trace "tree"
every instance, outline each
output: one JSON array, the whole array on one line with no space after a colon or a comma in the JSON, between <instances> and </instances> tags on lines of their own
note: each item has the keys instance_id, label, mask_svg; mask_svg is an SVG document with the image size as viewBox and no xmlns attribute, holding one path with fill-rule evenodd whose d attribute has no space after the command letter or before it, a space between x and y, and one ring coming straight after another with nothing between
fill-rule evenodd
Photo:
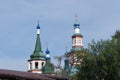
<instances>
[{"instance_id":1,"label":"tree","mask_svg":"<svg viewBox=\"0 0 120 80\"><path fill-rule=\"evenodd\" d=\"M89 46L88 51L87 49L88 54L84 56L83 57L81 64L77 66L78 70L77 75L76 73L76 77L77 79L75 80L119 80L120 78L120 31L115 31L117 32L113 35L111 40L104 40L96 41L98 42L92 41L92 42Z\"/></svg>"},{"instance_id":2,"label":"tree","mask_svg":"<svg viewBox=\"0 0 120 80\"><path fill-rule=\"evenodd\" d=\"M54 66L56 70L56 75L63 76L67 76L68 77L67 73L62 66L62 61L65 56L66 55L61 55L63 56L57 56L53 57L57 60L57 65L54 64Z\"/></svg>"}]
</instances>

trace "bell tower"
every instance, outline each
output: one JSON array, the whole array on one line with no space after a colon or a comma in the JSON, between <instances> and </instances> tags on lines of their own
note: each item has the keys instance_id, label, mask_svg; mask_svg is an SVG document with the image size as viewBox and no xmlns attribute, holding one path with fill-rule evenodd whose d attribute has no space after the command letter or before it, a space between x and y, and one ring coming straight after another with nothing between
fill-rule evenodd
<instances>
[{"instance_id":1,"label":"bell tower","mask_svg":"<svg viewBox=\"0 0 120 80\"><path fill-rule=\"evenodd\" d=\"M75 15L75 22L73 26L74 26L74 34L72 36L72 49L68 52L65 53L65 58L64 62L65 62L64 68L65 72L66 70L68 75L72 75L76 73L77 72L77 68L76 65L81 63L77 62L77 57L79 53L81 55L80 51L81 52L83 48L83 41L82 43L83 37L80 31L80 24L78 22L78 17L79 16Z\"/></svg>"},{"instance_id":2,"label":"bell tower","mask_svg":"<svg viewBox=\"0 0 120 80\"><path fill-rule=\"evenodd\" d=\"M36 73L40 73L41 75L42 71L42 68L45 66L46 60L45 61L46 56L43 52L42 50L40 38L40 29L39 22L38 20L38 24L36 28L37 30L37 35L35 47L35 50L34 50L32 55L30 55L30 59L28 61L28 72Z\"/></svg>"},{"instance_id":3,"label":"bell tower","mask_svg":"<svg viewBox=\"0 0 120 80\"><path fill-rule=\"evenodd\" d=\"M80 33L80 24L78 22L78 16L76 14L75 18L76 16L76 20L74 24L74 34L72 36L72 49L70 49L75 51L80 49L83 48L83 44L82 41L83 37Z\"/></svg>"}]
</instances>

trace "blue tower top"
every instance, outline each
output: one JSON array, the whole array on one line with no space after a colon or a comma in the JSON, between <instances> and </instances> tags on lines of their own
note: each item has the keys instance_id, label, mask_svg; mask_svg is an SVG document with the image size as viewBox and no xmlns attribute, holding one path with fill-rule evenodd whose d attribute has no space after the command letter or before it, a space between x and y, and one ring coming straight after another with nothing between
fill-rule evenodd
<instances>
[{"instance_id":1,"label":"blue tower top","mask_svg":"<svg viewBox=\"0 0 120 80\"><path fill-rule=\"evenodd\" d=\"M38 22L38 24L36 28L39 29L40 29L39 23L39 19Z\"/></svg>"},{"instance_id":2,"label":"blue tower top","mask_svg":"<svg viewBox=\"0 0 120 80\"><path fill-rule=\"evenodd\" d=\"M74 27L79 27L81 25L77 23L76 24L75 22Z\"/></svg>"},{"instance_id":3,"label":"blue tower top","mask_svg":"<svg viewBox=\"0 0 120 80\"><path fill-rule=\"evenodd\" d=\"M49 54L50 52L48 49L47 47L46 54Z\"/></svg>"},{"instance_id":4,"label":"blue tower top","mask_svg":"<svg viewBox=\"0 0 120 80\"><path fill-rule=\"evenodd\" d=\"M50 60L51 59L50 56L50 50L49 52L48 47L45 52L46 52L46 60Z\"/></svg>"}]
</instances>

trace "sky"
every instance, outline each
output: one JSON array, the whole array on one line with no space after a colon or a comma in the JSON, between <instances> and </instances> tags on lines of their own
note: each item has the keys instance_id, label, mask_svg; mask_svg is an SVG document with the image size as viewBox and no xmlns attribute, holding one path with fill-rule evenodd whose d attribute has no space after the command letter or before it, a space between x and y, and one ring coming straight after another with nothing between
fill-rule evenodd
<instances>
[{"instance_id":1,"label":"sky","mask_svg":"<svg viewBox=\"0 0 120 80\"><path fill-rule=\"evenodd\" d=\"M103 39L103 40L110 39L111 37L115 32L115 31L120 29L120 0L0 0L0 69L5 69L16 70L27 71L28 67L28 63L27 62L30 58L30 56L33 52L35 47L36 35L36 28L38 20L41 28L41 36L42 50L45 52L48 43L48 47L51 53L50 54L54 63L55 60L52 58L55 56L64 55L64 54L66 50L66 46L68 51L70 50L72 45L72 41L71 37L74 33L74 29L73 25L75 22L75 14L76 14L80 17L78 17L80 25L81 34L83 35L83 43L84 47L87 47L88 43L89 43L94 39L95 41Z\"/></svg>"}]
</instances>

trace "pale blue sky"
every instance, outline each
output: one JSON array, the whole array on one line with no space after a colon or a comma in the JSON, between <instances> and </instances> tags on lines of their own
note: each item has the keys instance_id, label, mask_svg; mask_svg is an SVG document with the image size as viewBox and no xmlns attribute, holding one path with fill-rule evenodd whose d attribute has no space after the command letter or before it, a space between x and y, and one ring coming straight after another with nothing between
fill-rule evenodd
<instances>
[{"instance_id":1,"label":"pale blue sky","mask_svg":"<svg viewBox=\"0 0 120 80\"><path fill-rule=\"evenodd\" d=\"M78 14L79 18L81 33L84 37L83 42L84 46L87 47L87 44L91 42L92 39L98 40L103 39L107 39L111 37L115 32L116 30L120 29L120 0L0 0L0 68L5 69L22 70L27 71L27 61L29 57L33 52L35 44L36 36L36 27L38 18L40 20L41 32L41 36L42 48L44 52L48 43L50 51L51 51L51 57L61 55L63 55L65 51L65 47L67 46L69 51L71 48L71 44L72 44L71 40L71 36L73 33L73 25L75 21L75 17L74 17L76 13Z\"/></svg>"}]
</instances>

